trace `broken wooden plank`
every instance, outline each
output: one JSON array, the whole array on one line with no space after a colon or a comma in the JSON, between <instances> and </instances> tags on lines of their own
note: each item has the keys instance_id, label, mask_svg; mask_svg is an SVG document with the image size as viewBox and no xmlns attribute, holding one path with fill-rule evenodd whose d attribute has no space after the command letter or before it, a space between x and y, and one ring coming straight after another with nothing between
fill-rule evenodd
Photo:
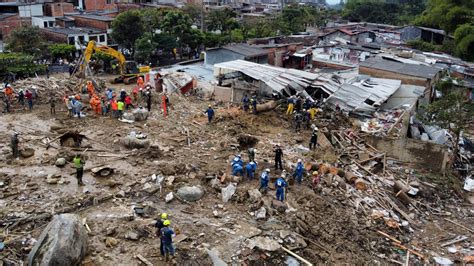
<instances>
[{"instance_id":1,"label":"broken wooden plank","mask_svg":"<svg viewBox=\"0 0 474 266\"><path fill-rule=\"evenodd\" d=\"M386 233L379 230L376 231L376 232L382 235L396 243L401 244L401 241L390 235Z\"/></svg>"},{"instance_id":2,"label":"broken wooden plank","mask_svg":"<svg viewBox=\"0 0 474 266\"><path fill-rule=\"evenodd\" d=\"M445 220L459 226L464 229L465 229L470 232L473 233L474 233L474 230L471 229L463 225L451 220L447 218L444 218Z\"/></svg>"},{"instance_id":3,"label":"broken wooden plank","mask_svg":"<svg viewBox=\"0 0 474 266\"><path fill-rule=\"evenodd\" d=\"M393 242L392 244L402 249L406 250L415 255L426 261L426 259L424 255L416 251L405 246L398 243Z\"/></svg>"},{"instance_id":4,"label":"broken wooden plank","mask_svg":"<svg viewBox=\"0 0 474 266\"><path fill-rule=\"evenodd\" d=\"M310 266L314 265L308 261L295 253L286 248L282 246L281 248L286 252L292 256L298 259L302 262L309 266Z\"/></svg>"},{"instance_id":5,"label":"broken wooden plank","mask_svg":"<svg viewBox=\"0 0 474 266\"><path fill-rule=\"evenodd\" d=\"M153 266L153 264L141 255L139 254L138 253L135 257L148 266Z\"/></svg>"},{"instance_id":6,"label":"broken wooden plank","mask_svg":"<svg viewBox=\"0 0 474 266\"><path fill-rule=\"evenodd\" d=\"M444 247L452 245L456 243L458 243L466 240L469 238L466 236L458 236L452 240L445 243L440 246L443 247Z\"/></svg>"}]
</instances>

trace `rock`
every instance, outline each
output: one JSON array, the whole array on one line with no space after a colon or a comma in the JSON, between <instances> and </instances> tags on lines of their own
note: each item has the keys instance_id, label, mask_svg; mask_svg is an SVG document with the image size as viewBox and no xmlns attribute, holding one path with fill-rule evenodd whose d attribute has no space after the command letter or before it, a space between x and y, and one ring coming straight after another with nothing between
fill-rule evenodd
<instances>
[{"instance_id":1,"label":"rock","mask_svg":"<svg viewBox=\"0 0 474 266\"><path fill-rule=\"evenodd\" d=\"M174 199L173 192L168 193L165 197L165 202L168 203L172 201Z\"/></svg>"},{"instance_id":2,"label":"rock","mask_svg":"<svg viewBox=\"0 0 474 266\"><path fill-rule=\"evenodd\" d=\"M213 211L213 216L216 218L220 218L221 217L220 213L216 210Z\"/></svg>"},{"instance_id":3,"label":"rock","mask_svg":"<svg viewBox=\"0 0 474 266\"><path fill-rule=\"evenodd\" d=\"M20 149L20 154L23 158L27 158L31 157L35 154L35 150L31 148L26 148L21 150Z\"/></svg>"},{"instance_id":4,"label":"rock","mask_svg":"<svg viewBox=\"0 0 474 266\"><path fill-rule=\"evenodd\" d=\"M119 241L118 239L111 237L106 237L105 242L106 247L113 247L117 245L118 245Z\"/></svg>"},{"instance_id":5,"label":"rock","mask_svg":"<svg viewBox=\"0 0 474 266\"><path fill-rule=\"evenodd\" d=\"M62 214L54 216L53 219L43 231L28 256L28 265L79 265L86 254L87 250L87 243L88 239L87 232L80 219L80 217L74 214Z\"/></svg>"},{"instance_id":6,"label":"rock","mask_svg":"<svg viewBox=\"0 0 474 266\"><path fill-rule=\"evenodd\" d=\"M150 140L146 139L142 140L143 139L138 139L134 137L128 136L127 136L123 138L121 142L123 146L124 146L131 149L138 148L148 148L150 145Z\"/></svg>"},{"instance_id":7,"label":"rock","mask_svg":"<svg viewBox=\"0 0 474 266\"><path fill-rule=\"evenodd\" d=\"M56 184L60 181L58 179L50 178L49 177L46 179L46 183L49 184Z\"/></svg>"},{"instance_id":8,"label":"rock","mask_svg":"<svg viewBox=\"0 0 474 266\"><path fill-rule=\"evenodd\" d=\"M140 237L138 233L134 231L128 231L125 236L126 239L133 240L135 241L139 240Z\"/></svg>"},{"instance_id":9,"label":"rock","mask_svg":"<svg viewBox=\"0 0 474 266\"><path fill-rule=\"evenodd\" d=\"M266 217L266 211L265 207L261 207L256 213L255 215L257 220L261 219L265 219Z\"/></svg>"},{"instance_id":10,"label":"rock","mask_svg":"<svg viewBox=\"0 0 474 266\"><path fill-rule=\"evenodd\" d=\"M179 188L177 192L177 196L183 200L192 202L197 201L203 196L204 192L201 187L197 186L184 186L180 188Z\"/></svg>"},{"instance_id":11,"label":"rock","mask_svg":"<svg viewBox=\"0 0 474 266\"><path fill-rule=\"evenodd\" d=\"M56 166L61 167L65 166L66 164L66 159L64 158L58 158L55 163Z\"/></svg>"},{"instance_id":12,"label":"rock","mask_svg":"<svg viewBox=\"0 0 474 266\"><path fill-rule=\"evenodd\" d=\"M278 211L278 212L283 213L285 212L288 207L287 207L286 203L276 200L273 200L272 203L272 207Z\"/></svg>"},{"instance_id":13,"label":"rock","mask_svg":"<svg viewBox=\"0 0 474 266\"><path fill-rule=\"evenodd\" d=\"M260 200L262 196L261 192L257 189L256 188L254 189L248 190L247 193L249 197L249 199L251 203L255 203L259 201L261 201Z\"/></svg>"},{"instance_id":14,"label":"rock","mask_svg":"<svg viewBox=\"0 0 474 266\"><path fill-rule=\"evenodd\" d=\"M248 240L247 246L249 249L253 249L256 247L264 251L275 251L280 249L281 248L280 244L276 241L265 237L259 236L258 236Z\"/></svg>"},{"instance_id":15,"label":"rock","mask_svg":"<svg viewBox=\"0 0 474 266\"><path fill-rule=\"evenodd\" d=\"M122 118L127 120L134 121L135 121L135 117L134 114L126 112L124 113L123 114Z\"/></svg>"},{"instance_id":16,"label":"rock","mask_svg":"<svg viewBox=\"0 0 474 266\"><path fill-rule=\"evenodd\" d=\"M143 121L147 119L148 115L148 111L146 109L142 108L138 108L132 111L134 118L135 121Z\"/></svg>"},{"instance_id":17,"label":"rock","mask_svg":"<svg viewBox=\"0 0 474 266\"><path fill-rule=\"evenodd\" d=\"M227 187L223 188L221 188L222 199L224 203L228 202L230 199L234 194L236 190L236 185L235 185L232 183L230 183Z\"/></svg>"}]
</instances>

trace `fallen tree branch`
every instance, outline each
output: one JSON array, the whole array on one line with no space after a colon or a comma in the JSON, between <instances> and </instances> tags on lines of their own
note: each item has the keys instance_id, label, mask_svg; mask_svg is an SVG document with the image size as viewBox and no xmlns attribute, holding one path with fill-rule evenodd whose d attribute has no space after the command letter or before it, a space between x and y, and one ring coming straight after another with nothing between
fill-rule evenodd
<instances>
[{"instance_id":1,"label":"fallen tree branch","mask_svg":"<svg viewBox=\"0 0 474 266\"><path fill-rule=\"evenodd\" d=\"M311 263L305 259L301 257L295 253L286 248L282 246L281 248L286 252L292 256L298 259L304 263L309 266L312 266L312 263Z\"/></svg>"}]
</instances>

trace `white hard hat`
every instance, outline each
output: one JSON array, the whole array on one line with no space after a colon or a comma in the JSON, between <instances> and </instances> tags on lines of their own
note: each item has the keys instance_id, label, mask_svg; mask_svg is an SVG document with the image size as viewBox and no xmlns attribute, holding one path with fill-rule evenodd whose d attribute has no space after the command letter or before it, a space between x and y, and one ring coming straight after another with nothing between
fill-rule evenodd
<instances>
[{"instance_id":1,"label":"white hard hat","mask_svg":"<svg viewBox=\"0 0 474 266\"><path fill-rule=\"evenodd\" d=\"M298 163L302 162L302 160L300 159L298 159Z\"/></svg>"},{"instance_id":2,"label":"white hard hat","mask_svg":"<svg viewBox=\"0 0 474 266\"><path fill-rule=\"evenodd\" d=\"M248 164L254 165L256 163L252 161L253 162L251 162Z\"/></svg>"},{"instance_id":3,"label":"white hard hat","mask_svg":"<svg viewBox=\"0 0 474 266\"><path fill-rule=\"evenodd\" d=\"M268 168L264 170L266 171L264 172L270 172L270 169Z\"/></svg>"},{"instance_id":4,"label":"white hard hat","mask_svg":"<svg viewBox=\"0 0 474 266\"><path fill-rule=\"evenodd\" d=\"M243 155L239 154L238 153L237 157L241 157Z\"/></svg>"}]
</instances>

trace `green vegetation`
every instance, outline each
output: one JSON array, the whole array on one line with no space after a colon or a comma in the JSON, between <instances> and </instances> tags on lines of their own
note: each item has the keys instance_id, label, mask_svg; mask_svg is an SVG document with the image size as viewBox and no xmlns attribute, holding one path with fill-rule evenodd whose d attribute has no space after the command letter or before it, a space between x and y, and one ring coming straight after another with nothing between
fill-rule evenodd
<instances>
[{"instance_id":1,"label":"green vegetation","mask_svg":"<svg viewBox=\"0 0 474 266\"><path fill-rule=\"evenodd\" d=\"M76 51L76 49L74 45L62 44L53 44L48 46L48 50L51 55L53 59L63 58L70 60L74 59L74 54Z\"/></svg>"},{"instance_id":2,"label":"green vegetation","mask_svg":"<svg viewBox=\"0 0 474 266\"><path fill-rule=\"evenodd\" d=\"M45 54L46 50L46 46L45 42L40 33L40 29L36 27L26 26L13 31L12 32L10 37L8 40L7 46L7 50L18 53L24 53L30 55L39 56Z\"/></svg>"},{"instance_id":3,"label":"green vegetation","mask_svg":"<svg viewBox=\"0 0 474 266\"><path fill-rule=\"evenodd\" d=\"M0 53L0 78L9 73L15 73L19 77L24 77L33 75L36 73L38 74L46 72L46 65L40 64L35 64L35 57L31 55L20 53Z\"/></svg>"},{"instance_id":4,"label":"green vegetation","mask_svg":"<svg viewBox=\"0 0 474 266\"><path fill-rule=\"evenodd\" d=\"M356 22L361 22L359 21L367 22L388 24L397 25L404 25L409 23L425 9L425 0L401 0L397 1L379 0L348 0L343 10L343 18Z\"/></svg>"},{"instance_id":5,"label":"green vegetation","mask_svg":"<svg viewBox=\"0 0 474 266\"><path fill-rule=\"evenodd\" d=\"M141 12L137 10L129 10L118 15L115 19L112 24L112 37L117 43L126 48L130 50L133 56L136 39L139 39L145 30L145 25L143 17Z\"/></svg>"}]
</instances>

